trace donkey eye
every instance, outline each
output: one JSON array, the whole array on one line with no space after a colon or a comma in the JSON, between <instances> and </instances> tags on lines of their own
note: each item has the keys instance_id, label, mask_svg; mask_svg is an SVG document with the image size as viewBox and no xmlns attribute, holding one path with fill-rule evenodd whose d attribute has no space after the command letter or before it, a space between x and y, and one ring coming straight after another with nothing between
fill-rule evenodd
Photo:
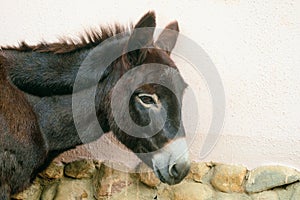
<instances>
[{"instance_id":1,"label":"donkey eye","mask_svg":"<svg viewBox=\"0 0 300 200\"><path fill-rule=\"evenodd\" d=\"M139 97L143 103L148 104L155 104L156 102L155 101L152 97L148 96L141 96Z\"/></svg>"},{"instance_id":2,"label":"donkey eye","mask_svg":"<svg viewBox=\"0 0 300 200\"><path fill-rule=\"evenodd\" d=\"M156 94L151 94L141 93L137 95L138 101L140 101L140 103L147 107L151 107L150 106L155 104L155 106L158 102L158 98Z\"/></svg>"}]
</instances>

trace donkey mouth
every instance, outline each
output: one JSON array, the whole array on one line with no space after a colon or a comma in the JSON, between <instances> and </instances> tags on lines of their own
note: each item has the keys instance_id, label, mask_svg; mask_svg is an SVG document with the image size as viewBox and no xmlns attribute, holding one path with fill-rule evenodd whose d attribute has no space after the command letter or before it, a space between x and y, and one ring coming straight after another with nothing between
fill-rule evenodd
<instances>
[{"instance_id":1,"label":"donkey mouth","mask_svg":"<svg viewBox=\"0 0 300 200\"><path fill-rule=\"evenodd\" d=\"M161 182L166 183L167 183L166 179L164 178L159 170L155 171L155 173L160 180Z\"/></svg>"},{"instance_id":2,"label":"donkey mouth","mask_svg":"<svg viewBox=\"0 0 300 200\"><path fill-rule=\"evenodd\" d=\"M180 183L188 173L190 169L190 162L188 158L188 154L186 142L184 138L179 138L181 139L177 139L171 143L163 149L162 149L153 156L152 161L153 166L153 170L156 175L161 181L161 182L166 183L170 185L172 185Z\"/></svg>"}]
</instances>

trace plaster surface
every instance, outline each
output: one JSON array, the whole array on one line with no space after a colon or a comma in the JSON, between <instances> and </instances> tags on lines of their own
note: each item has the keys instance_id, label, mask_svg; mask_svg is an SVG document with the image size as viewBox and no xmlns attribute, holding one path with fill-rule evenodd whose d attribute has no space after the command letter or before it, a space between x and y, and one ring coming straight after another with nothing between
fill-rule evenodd
<instances>
[{"instance_id":1,"label":"plaster surface","mask_svg":"<svg viewBox=\"0 0 300 200\"><path fill-rule=\"evenodd\" d=\"M277 164L286 165L300 169L300 78L300 2L292 0L254 0L224 0L202 1L192 0L170 1L119 1L115 0L107 1L74 1L70 0L60 1L42 1L36 0L28 1L14 0L8 1L0 0L0 28L0 45L14 45L23 40L31 44L41 41L56 41L59 36L75 37L85 29L116 22L123 24L137 21L147 10L156 10L158 26L163 27L170 21L175 19L179 21L181 32L199 44L207 53L215 65L221 77L225 89L226 101L226 115L222 133L215 147L208 156L203 159L198 156L206 133L211 122L212 105L208 89L203 78L192 71L183 64L178 65L183 75L194 91L198 99L199 116L197 136L190 148L193 161L210 161L242 164L250 168L266 164ZM89 156L88 150L96 151L104 159L117 159L105 145L112 142L102 137L95 145L82 147L72 152L67 153L61 158L67 160L79 156ZM184 120L187 124L189 120L188 110L190 105L185 103L184 112ZM128 152L128 157L123 156L127 163L134 163L138 160ZM180 58L173 56L176 62L181 63Z\"/></svg>"}]
</instances>

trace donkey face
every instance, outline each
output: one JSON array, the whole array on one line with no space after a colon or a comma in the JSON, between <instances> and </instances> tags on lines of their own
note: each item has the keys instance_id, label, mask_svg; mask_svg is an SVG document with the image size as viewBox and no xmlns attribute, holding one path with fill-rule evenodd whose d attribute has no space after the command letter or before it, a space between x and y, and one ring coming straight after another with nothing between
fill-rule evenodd
<instances>
[{"instance_id":1,"label":"donkey face","mask_svg":"<svg viewBox=\"0 0 300 200\"><path fill-rule=\"evenodd\" d=\"M142 138L137 138L133 139L132 146L129 147L138 155L138 157L152 168L161 181L170 184L175 184L180 182L185 177L189 170L190 165L188 157L188 151L186 142L184 128L183 130L181 119L181 105L174 93L164 86L153 84L145 85L137 89L131 98L129 106L130 114L135 123L141 126L146 126L152 123L152 126L160 126L162 115L167 115L162 129L152 136L152 132L150 132L151 136L147 137L147 132L139 133Z\"/></svg>"},{"instance_id":2,"label":"donkey face","mask_svg":"<svg viewBox=\"0 0 300 200\"><path fill-rule=\"evenodd\" d=\"M164 71L159 70L152 72L151 77L156 77L172 85L176 92L172 91L168 88L160 84L154 83L142 85L134 91L130 99L129 106L129 112L132 119L138 126L146 126L150 124L155 127L160 126L163 121L161 130L152 135L146 132L138 133L139 137L135 137L127 134L119 130L113 130L117 138L130 149L137 154L138 157L152 168L161 181L170 184L175 184L180 182L188 173L190 166L187 145L185 138L185 133L181 119L181 111L182 97L186 84L180 76L175 83L171 76L171 71L177 71L176 64L170 59L170 53L175 45L179 31L177 22L171 22L160 35L156 42L153 41L153 29L138 33L134 31L129 39L127 47L135 43L139 44L141 48L130 52L123 56L123 60L130 69L142 64L149 64L153 67L158 64L166 66ZM155 13L149 12L138 22L134 29L148 27L155 27ZM138 76L147 83L148 76Z\"/></svg>"}]
</instances>

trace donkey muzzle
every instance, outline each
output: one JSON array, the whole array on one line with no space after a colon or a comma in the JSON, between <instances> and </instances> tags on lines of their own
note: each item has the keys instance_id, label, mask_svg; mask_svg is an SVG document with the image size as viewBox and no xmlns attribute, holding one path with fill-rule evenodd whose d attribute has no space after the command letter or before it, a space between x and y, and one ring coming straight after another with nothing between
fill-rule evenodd
<instances>
[{"instance_id":1,"label":"donkey muzzle","mask_svg":"<svg viewBox=\"0 0 300 200\"><path fill-rule=\"evenodd\" d=\"M171 142L162 149L155 153L152 159L153 169L156 175L161 181L170 185L173 185L178 183L182 181L183 179L188 173L190 169L190 162L188 153L188 149L186 141L184 138L180 138L173 141Z\"/></svg>"}]
</instances>

